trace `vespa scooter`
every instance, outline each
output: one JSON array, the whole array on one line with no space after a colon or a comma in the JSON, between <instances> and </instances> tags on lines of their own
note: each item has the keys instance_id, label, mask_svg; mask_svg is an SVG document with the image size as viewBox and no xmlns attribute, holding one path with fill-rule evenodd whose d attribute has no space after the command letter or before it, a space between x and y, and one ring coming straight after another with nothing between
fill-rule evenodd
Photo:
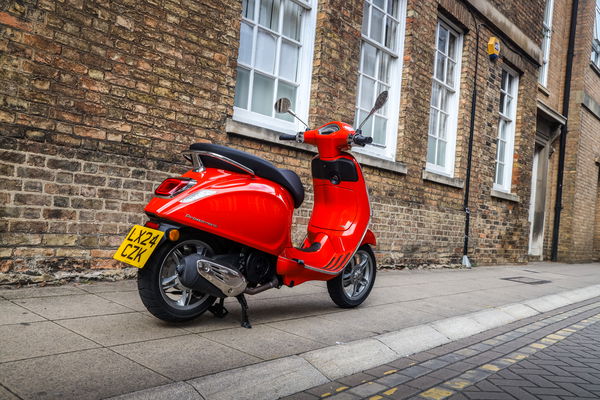
<instances>
[{"instance_id":1,"label":"vespa scooter","mask_svg":"<svg viewBox=\"0 0 600 400\"><path fill-rule=\"evenodd\" d=\"M360 128L369 117L385 104L388 92L381 92L372 110L357 130L345 123L336 121L294 135L282 134L279 140L291 140L316 146L318 151L311 164L314 194L314 205L303 245L297 248L292 245L291 232L293 209L300 207L304 199L304 189L299 177L292 170L280 169L265 160L245 152L219 145L203 143L193 144L184 155L194 166L181 177L167 179L160 184L145 209L148 220L144 226L137 225L132 228L113 257L139 268L138 289L142 301L150 313L163 320L177 322L190 320L209 310L218 318L228 313L223 304L225 297L236 297L242 308L242 326L250 328L245 295L253 295L284 285L292 287L311 280L325 281L331 298L339 307L350 308L360 305L368 296L374 284L376 275L376 261L371 247L376 245L375 235L368 229L371 213L366 184L359 164L348 151L353 146L364 146L372 142L372 138L363 136ZM288 112L296 118L288 99L279 99L274 106L278 113Z\"/></svg>"}]
</instances>

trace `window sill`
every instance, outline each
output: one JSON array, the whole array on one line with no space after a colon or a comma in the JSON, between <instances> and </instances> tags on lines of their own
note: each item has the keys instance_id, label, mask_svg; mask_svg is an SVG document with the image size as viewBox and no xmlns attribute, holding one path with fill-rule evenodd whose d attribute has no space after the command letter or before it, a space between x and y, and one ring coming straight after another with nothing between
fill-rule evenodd
<instances>
[{"instance_id":1,"label":"window sill","mask_svg":"<svg viewBox=\"0 0 600 400\"><path fill-rule=\"evenodd\" d=\"M228 134L238 135L255 139L285 147L306 151L312 154L316 154L316 149L312 146L303 143L299 143L292 141L282 141L278 140L279 132L269 129L256 126L241 122L227 119L225 129ZM407 174L407 168L405 164L400 162L396 162L369 155L361 154L353 151L353 154L359 163L364 166L368 166L394 172L401 174Z\"/></svg>"},{"instance_id":2,"label":"window sill","mask_svg":"<svg viewBox=\"0 0 600 400\"><path fill-rule=\"evenodd\" d=\"M464 180L457 178L453 178L449 177L433 172L427 170L423 170L422 179L444 185L449 186L460 189L464 189Z\"/></svg>"},{"instance_id":3,"label":"window sill","mask_svg":"<svg viewBox=\"0 0 600 400\"><path fill-rule=\"evenodd\" d=\"M538 81L538 91L540 92L547 97L551 96L550 95L550 92L548 88L540 83Z\"/></svg>"},{"instance_id":4,"label":"window sill","mask_svg":"<svg viewBox=\"0 0 600 400\"><path fill-rule=\"evenodd\" d=\"M519 203L520 203L520 198L518 195L493 189L491 191L491 196L497 198L514 202Z\"/></svg>"}]
</instances>

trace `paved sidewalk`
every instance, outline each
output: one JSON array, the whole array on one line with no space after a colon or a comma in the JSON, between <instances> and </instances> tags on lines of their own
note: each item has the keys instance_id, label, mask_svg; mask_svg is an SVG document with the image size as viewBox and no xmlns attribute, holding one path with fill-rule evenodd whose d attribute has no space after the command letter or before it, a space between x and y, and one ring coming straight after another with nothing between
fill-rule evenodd
<instances>
[{"instance_id":1,"label":"paved sidewalk","mask_svg":"<svg viewBox=\"0 0 600 400\"><path fill-rule=\"evenodd\" d=\"M302 370L308 363L303 357L288 357L320 349L316 354L345 347L339 344L365 339L365 345L375 336L509 304L539 298L543 296L600 284L600 264L556 264L534 263L526 266L477 268L470 270L380 271L372 295L360 308L342 311L331 302L323 283L307 283L292 289L271 290L249 298L251 331L239 327L239 307L236 301L227 301L230 313L224 320L205 315L190 323L179 325L168 325L149 315L139 300L133 281L0 290L0 398L79 399L110 397L152 388L158 399L163 388L171 395L179 391L183 398L200 398L197 390L241 377L244 365L259 368ZM302 390L311 386L309 382L323 383L328 372L324 370L295 380ZM278 392L268 385L275 380L269 374L257 377L270 392L259 394L264 398L272 398L290 388ZM378 359L376 350L373 354L372 366L387 363L387 359ZM538 306L554 308L550 297Z\"/></svg>"}]
</instances>

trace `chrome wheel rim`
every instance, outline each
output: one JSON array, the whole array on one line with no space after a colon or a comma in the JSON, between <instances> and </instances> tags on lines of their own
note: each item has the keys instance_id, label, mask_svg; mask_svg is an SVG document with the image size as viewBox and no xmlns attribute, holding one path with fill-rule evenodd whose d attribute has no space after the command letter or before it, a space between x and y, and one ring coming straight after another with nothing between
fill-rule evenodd
<instances>
[{"instance_id":1,"label":"chrome wheel rim","mask_svg":"<svg viewBox=\"0 0 600 400\"><path fill-rule=\"evenodd\" d=\"M190 310L201 306L209 297L209 295L189 289L182 285L176 271L177 266L182 263L185 256L195 253L201 253L206 249L206 254L211 254L213 251L209 245L199 240L189 240L176 244L167 254L163 260L159 272L159 278L158 283L160 292L164 300L170 307L180 310Z\"/></svg>"},{"instance_id":2,"label":"chrome wheel rim","mask_svg":"<svg viewBox=\"0 0 600 400\"><path fill-rule=\"evenodd\" d=\"M347 297L352 300L360 299L366 292L371 284L373 277L373 262L367 251L359 250L352 258L345 268L342 274L342 283L344 291Z\"/></svg>"}]
</instances>

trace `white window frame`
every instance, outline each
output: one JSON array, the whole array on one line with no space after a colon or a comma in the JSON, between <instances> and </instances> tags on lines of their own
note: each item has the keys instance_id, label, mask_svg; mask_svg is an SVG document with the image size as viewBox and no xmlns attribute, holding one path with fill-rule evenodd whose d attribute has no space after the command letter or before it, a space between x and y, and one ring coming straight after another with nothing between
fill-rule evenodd
<instances>
[{"instance_id":1,"label":"white window frame","mask_svg":"<svg viewBox=\"0 0 600 400\"><path fill-rule=\"evenodd\" d=\"M360 106L361 94L361 85L363 77L363 44L366 43L391 56L390 67L389 73L390 77L387 104L384 106L387 111L387 122L384 145L373 144L360 148L354 148L353 150L361 153L388 160L395 161L398 136L398 126L400 110L401 84L405 34L406 8L407 0L398 0L398 15L397 19L398 25L396 35L397 51L394 52L370 38L364 33L365 27L361 26L362 35L360 52L359 71L355 109L355 128L363 121L358 121ZM371 3L370 11L374 6L388 15L385 10L381 10L377 6L373 4L373 0L364 0L362 4ZM368 25L365 30L370 33L371 15L367 19ZM377 78L376 88L379 82ZM379 94L380 93L375 93L375 97ZM385 8L387 8L387 0Z\"/></svg>"},{"instance_id":2,"label":"white window frame","mask_svg":"<svg viewBox=\"0 0 600 400\"><path fill-rule=\"evenodd\" d=\"M548 67L550 56L550 51L552 32L553 8L554 0L547 0L545 8L544 16L543 27L542 53L542 64L539 70L538 82L545 87L547 86L548 72Z\"/></svg>"},{"instance_id":3,"label":"white window frame","mask_svg":"<svg viewBox=\"0 0 600 400\"><path fill-rule=\"evenodd\" d=\"M317 0L289 0L304 8L306 13L301 22L300 54L298 60L298 68L297 73L299 85L297 89L295 111L296 115L304 121L308 121L313 58L316 24ZM282 133L294 134L304 130L304 126L295 119L291 122L268 116L238 107L234 105L233 120ZM258 29L254 26L253 33L252 65L254 65ZM259 16L260 0L254 0L256 20L258 21ZM248 104L251 104L252 99L253 79L248 92ZM245 21L251 25L258 25L258 23L241 16L241 20ZM254 66L242 64L238 61L238 65L242 65L254 73ZM263 26L259 29L270 30ZM282 17L280 13L280 23L282 23ZM273 90L277 91L276 85ZM262 75L267 75L261 71ZM279 36L279 33L274 33Z\"/></svg>"},{"instance_id":4,"label":"white window frame","mask_svg":"<svg viewBox=\"0 0 600 400\"><path fill-rule=\"evenodd\" d=\"M600 0L596 0L595 10L594 33L592 44L591 60L596 67L600 68Z\"/></svg>"},{"instance_id":5,"label":"white window frame","mask_svg":"<svg viewBox=\"0 0 600 400\"><path fill-rule=\"evenodd\" d=\"M502 78L501 77L500 94L505 93L505 104L508 97L512 98L510 109L507 110L506 105L504 105L504 113L499 112L499 119L497 137L493 190L510 193L512 185L512 174L514 159L515 131L516 125L519 83L519 74L510 68L503 66L502 71L513 77L512 93L506 92L503 88ZM500 127L503 122L506 127L506 141L504 160L499 160L499 153L501 137L500 136ZM503 183L497 183L499 162L503 163Z\"/></svg>"},{"instance_id":6,"label":"white window frame","mask_svg":"<svg viewBox=\"0 0 600 400\"><path fill-rule=\"evenodd\" d=\"M432 89L429 108L430 114L433 107L431 104L431 98L433 98L433 90L434 84L438 84L447 89L454 91L454 95L450 96L450 101L448 107L448 115L446 135L446 142L445 165L441 166L428 162L428 146L426 157L426 170L431 172L453 178L454 174L456 144L458 121L458 107L460 95L461 75L461 67L464 35L463 31L442 16L438 16L438 22L436 26L434 66L432 80ZM438 43L439 27L443 27L457 36L456 45L456 60L455 75L454 79L455 83L455 88L450 88L446 83L442 82L436 78ZM429 139L431 116L429 117L427 136L427 144ZM437 152L437 145L435 151ZM440 119L438 118L438 124Z\"/></svg>"}]
</instances>

